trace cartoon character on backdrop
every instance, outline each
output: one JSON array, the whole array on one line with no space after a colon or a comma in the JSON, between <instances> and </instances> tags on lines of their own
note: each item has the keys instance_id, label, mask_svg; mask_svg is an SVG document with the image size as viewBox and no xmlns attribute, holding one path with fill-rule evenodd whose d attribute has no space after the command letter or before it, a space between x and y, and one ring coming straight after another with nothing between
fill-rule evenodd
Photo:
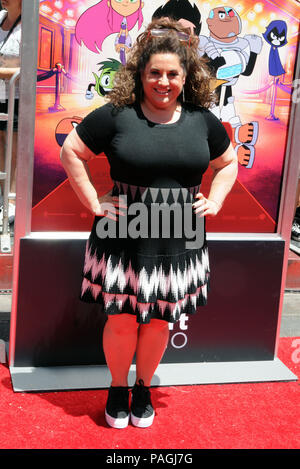
<instances>
[{"instance_id":1,"label":"cartoon character on backdrop","mask_svg":"<svg viewBox=\"0 0 300 469\"><path fill-rule=\"evenodd\" d=\"M193 7L188 0L169 0L166 4L160 7L153 13L152 17L153 19L157 18L168 17L174 19L179 22L182 26L186 28L190 28L192 34L199 36L201 29L201 14L195 3Z\"/></svg>"},{"instance_id":2,"label":"cartoon character on backdrop","mask_svg":"<svg viewBox=\"0 0 300 469\"><path fill-rule=\"evenodd\" d=\"M90 100L93 99L94 95L92 91L92 87L97 92L99 96L104 97L112 90L114 77L121 65L121 63L115 59L110 58L97 64L101 66L98 71L101 72L100 76L93 72L94 77L95 79L95 83L90 83L86 92L85 98Z\"/></svg>"},{"instance_id":3,"label":"cartoon character on backdrop","mask_svg":"<svg viewBox=\"0 0 300 469\"><path fill-rule=\"evenodd\" d=\"M87 9L80 17L77 22L75 29L75 35L76 39L79 44L84 43L90 51L97 53L102 50L103 41L112 34L117 33L115 41L115 48L119 55L120 60L122 64L126 64L126 52L131 48L132 44L129 32L138 22L138 28L141 28L143 21L142 9L144 4L141 0L102 0L95 5Z\"/></svg>"},{"instance_id":4,"label":"cartoon character on backdrop","mask_svg":"<svg viewBox=\"0 0 300 469\"><path fill-rule=\"evenodd\" d=\"M271 46L269 56L268 68L270 76L273 76L273 80L271 102L271 108L269 116L265 119L272 120L279 120L275 115L275 108L277 96L277 85L279 84L281 76L286 73L281 63L278 48L283 46L287 44L287 25L285 21L279 20L275 20L270 23L267 27L263 37L267 43Z\"/></svg>"},{"instance_id":5,"label":"cartoon character on backdrop","mask_svg":"<svg viewBox=\"0 0 300 469\"><path fill-rule=\"evenodd\" d=\"M57 144L61 147L62 147L65 140L68 135L83 119L82 117L74 116L72 117L68 117L61 120L57 125L55 131L55 137Z\"/></svg>"},{"instance_id":6,"label":"cartoon character on backdrop","mask_svg":"<svg viewBox=\"0 0 300 469\"><path fill-rule=\"evenodd\" d=\"M237 82L240 75L250 76L253 71L256 61L257 55L261 52L262 46L262 38L256 35L247 35L240 37L242 26L241 18L233 8L225 6L221 6L211 10L207 19L207 23L210 33L209 37L201 35L200 39L199 54L209 59L209 64L217 79L228 80L217 89L218 99L218 104L210 109L220 120L229 122L234 131L235 149L237 153L240 164L249 169L253 166L255 155L255 146L259 133L258 122L250 122L243 125L240 118L237 114L234 104L234 97L232 93L232 88Z\"/></svg>"},{"instance_id":7,"label":"cartoon character on backdrop","mask_svg":"<svg viewBox=\"0 0 300 469\"><path fill-rule=\"evenodd\" d=\"M86 92L86 99L93 99L94 95L92 91L92 87L96 91L99 96L103 97L107 95L111 90L113 86L113 80L116 73L120 66L120 62L114 59L108 59L97 64L102 66L99 69L101 72L100 76L94 73L93 74L95 78L95 83L91 83L88 88ZM82 121L81 117L73 116L75 117L68 117L61 120L58 124L55 130L55 135L56 141L59 146L62 146L68 134L74 128Z\"/></svg>"}]
</instances>

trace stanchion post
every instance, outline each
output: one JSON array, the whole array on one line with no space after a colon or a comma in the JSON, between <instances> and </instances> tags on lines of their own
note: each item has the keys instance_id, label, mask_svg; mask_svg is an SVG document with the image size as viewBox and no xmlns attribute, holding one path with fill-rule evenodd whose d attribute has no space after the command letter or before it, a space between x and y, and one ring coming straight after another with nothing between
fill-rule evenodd
<instances>
[{"instance_id":1,"label":"stanchion post","mask_svg":"<svg viewBox=\"0 0 300 469\"><path fill-rule=\"evenodd\" d=\"M61 77L62 73L65 73L63 66L59 63L57 63L54 70L56 75L55 97L55 101L54 105L48 108L49 113L50 112L55 112L64 111L65 109L60 103L60 95L61 81Z\"/></svg>"}]
</instances>

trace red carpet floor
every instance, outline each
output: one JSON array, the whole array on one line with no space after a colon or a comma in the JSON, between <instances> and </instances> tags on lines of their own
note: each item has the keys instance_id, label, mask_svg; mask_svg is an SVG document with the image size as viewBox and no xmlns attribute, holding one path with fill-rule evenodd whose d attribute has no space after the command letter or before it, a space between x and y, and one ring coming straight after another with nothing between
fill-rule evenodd
<instances>
[{"instance_id":1,"label":"red carpet floor","mask_svg":"<svg viewBox=\"0 0 300 469\"><path fill-rule=\"evenodd\" d=\"M9 370L6 366L0 364L0 449L197 449L300 449L300 416L299 381L288 382L159 387L152 390L153 402L156 408L156 416L152 427L145 429L139 429L129 425L127 429L117 430L109 428L105 422L103 412L106 400L107 390L101 390L43 393L14 393L12 389ZM300 338L281 338L279 345L278 357L296 376L300 377Z\"/></svg>"}]
</instances>

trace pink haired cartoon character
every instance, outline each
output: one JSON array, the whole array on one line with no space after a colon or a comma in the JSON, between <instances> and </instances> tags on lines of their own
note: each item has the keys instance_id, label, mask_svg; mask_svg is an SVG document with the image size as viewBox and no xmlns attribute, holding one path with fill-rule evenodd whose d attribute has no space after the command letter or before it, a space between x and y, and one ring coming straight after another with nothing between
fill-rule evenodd
<instances>
[{"instance_id":1,"label":"pink haired cartoon character","mask_svg":"<svg viewBox=\"0 0 300 469\"><path fill-rule=\"evenodd\" d=\"M95 5L87 9L80 17L77 22L75 32L76 39L79 44L84 43L89 50L97 53L102 50L102 45L105 38L112 34L117 33L115 44L115 48L120 56L120 60L122 64L126 64L126 53L132 45L131 39L129 32L138 22L138 28L141 28L143 21L142 9L144 4L141 0L102 0Z\"/></svg>"}]
</instances>

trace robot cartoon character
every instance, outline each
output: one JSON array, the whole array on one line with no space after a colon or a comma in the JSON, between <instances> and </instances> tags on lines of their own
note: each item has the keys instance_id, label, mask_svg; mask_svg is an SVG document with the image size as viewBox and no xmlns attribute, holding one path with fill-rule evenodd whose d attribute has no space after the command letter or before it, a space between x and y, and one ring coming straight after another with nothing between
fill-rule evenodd
<instances>
[{"instance_id":1,"label":"robot cartoon character","mask_svg":"<svg viewBox=\"0 0 300 469\"><path fill-rule=\"evenodd\" d=\"M218 101L216 105L210 109L220 120L229 122L234 131L235 149L237 153L240 164L249 169L253 166L255 155L255 145L257 141L259 130L257 122L250 122L243 125L236 111L234 103L235 98L232 93L232 88L237 82L240 75L250 76L253 71L256 62L257 56L261 51L263 42L261 37L254 35L247 35L240 37L242 26L241 18L233 8L225 6L221 6L211 10L207 22L210 33L209 37L200 35L199 54L208 58L210 67L218 80L227 80L217 90Z\"/></svg>"},{"instance_id":2,"label":"robot cartoon character","mask_svg":"<svg viewBox=\"0 0 300 469\"><path fill-rule=\"evenodd\" d=\"M99 96L104 97L113 89L114 78L116 73L122 64L119 61L115 59L110 58L97 64L102 66L99 68L100 76L93 72L94 77L95 79L95 83L90 83L86 91L85 98L91 100L94 96L92 89L96 91Z\"/></svg>"}]
</instances>

